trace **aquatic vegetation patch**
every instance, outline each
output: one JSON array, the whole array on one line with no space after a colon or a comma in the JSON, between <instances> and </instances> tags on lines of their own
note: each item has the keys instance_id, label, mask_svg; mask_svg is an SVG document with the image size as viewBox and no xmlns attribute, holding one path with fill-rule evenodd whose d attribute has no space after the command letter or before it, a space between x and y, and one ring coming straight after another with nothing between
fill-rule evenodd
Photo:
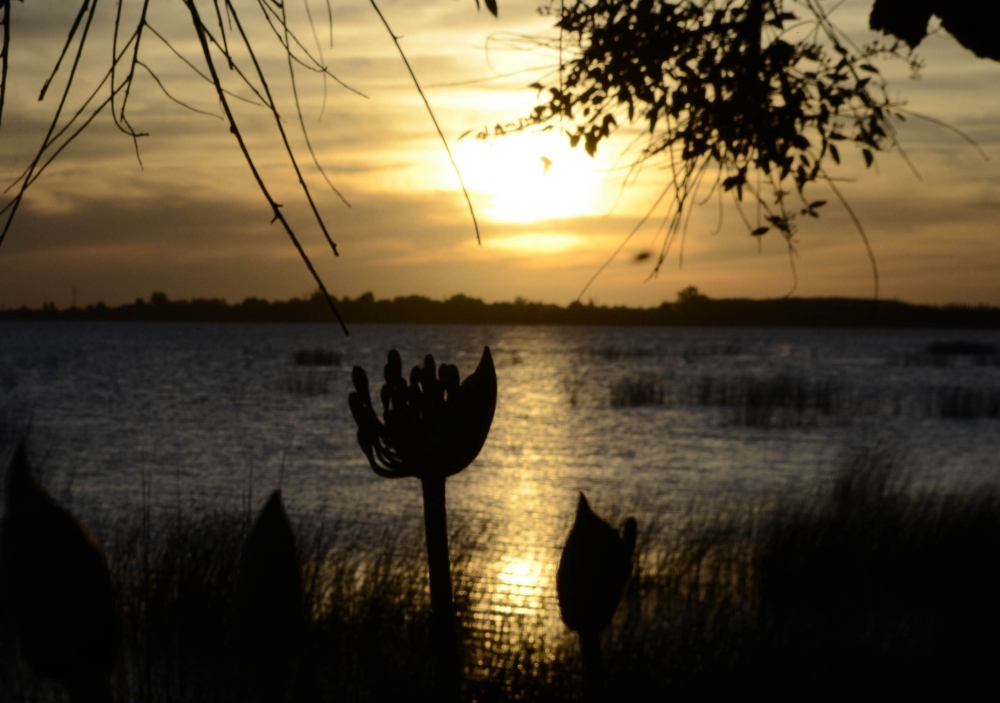
<instances>
[{"instance_id":1,"label":"aquatic vegetation patch","mask_svg":"<svg viewBox=\"0 0 1000 703\"><path fill-rule=\"evenodd\" d=\"M697 406L713 406L729 409L729 422L742 426L755 427L816 425L822 418L838 415L845 408L846 390L841 383L832 379L811 380L790 373L761 378L746 376L735 378L719 378L707 375L701 377L691 390L688 401Z\"/></svg>"},{"instance_id":2,"label":"aquatic vegetation patch","mask_svg":"<svg viewBox=\"0 0 1000 703\"><path fill-rule=\"evenodd\" d=\"M584 351L584 356L589 356L606 361L618 361L631 359L652 358L660 358L663 354L662 350L658 347L649 348L647 347L620 347L612 345L608 345Z\"/></svg>"},{"instance_id":3,"label":"aquatic vegetation patch","mask_svg":"<svg viewBox=\"0 0 1000 703\"><path fill-rule=\"evenodd\" d=\"M284 379L277 384L277 388L278 392L301 396L307 396L329 395L329 379L324 375L312 373L303 374L290 376Z\"/></svg>"},{"instance_id":4,"label":"aquatic vegetation patch","mask_svg":"<svg viewBox=\"0 0 1000 703\"><path fill-rule=\"evenodd\" d=\"M960 366L1000 366L1000 354L995 344L965 340L937 341L930 344L924 349L919 352L902 354L891 356L888 361L890 365L907 366L932 366L940 368L950 368Z\"/></svg>"},{"instance_id":5,"label":"aquatic vegetation patch","mask_svg":"<svg viewBox=\"0 0 1000 703\"><path fill-rule=\"evenodd\" d=\"M662 405L664 401L664 386L661 380L645 377L625 377L610 386L610 404L611 408L633 407L645 405Z\"/></svg>"},{"instance_id":6,"label":"aquatic vegetation patch","mask_svg":"<svg viewBox=\"0 0 1000 703\"><path fill-rule=\"evenodd\" d=\"M342 361L342 355L337 351L319 348L315 349L305 349L296 351L294 355L294 361L297 366L339 366Z\"/></svg>"},{"instance_id":7,"label":"aquatic vegetation patch","mask_svg":"<svg viewBox=\"0 0 1000 703\"><path fill-rule=\"evenodd\" d=\"M722 345L687 347L680 353L685 362L691 363L696 362L702 359L721 356L725 357L742 355L744 351L740 345L734 343L720 344Z\"/></svg>"},{"instance_id":8,"label":"aquatic vegetation patch","mask_svg":"<svg viewBox=\"0 0 1000 703\"><path fill-rule=\"evenodd\" d=\"M1000 388L974 388L955 386L944 386L936 389L929 399L926 415L952 419L977 419L986 418L993 419L1000 418Z\"/></svg>"}]
</instances>

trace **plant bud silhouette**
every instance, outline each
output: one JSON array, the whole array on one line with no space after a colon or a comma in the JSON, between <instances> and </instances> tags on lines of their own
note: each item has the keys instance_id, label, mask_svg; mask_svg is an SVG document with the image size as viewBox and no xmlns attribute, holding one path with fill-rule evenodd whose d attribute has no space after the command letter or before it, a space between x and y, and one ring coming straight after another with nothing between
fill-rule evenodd
<instances>
[{"instance_id":1,"label":"plant bud silhouette","mask_svg":"<svg viewBox=\"0 0 1000 703\"><path fill-rule=\"evenodd\" d=\"M416 477L422 480L442 480L463 470L476 458L487 438L495 411L497 392L496 374L490 350L486 347L475 372L460 384L457 366L442 363L438 369L431 354L426 356L423 365L412 368L408 385L402 374L402 361L397 351L390 350L384 372L385 382L380 393L384 410L383 421L379 420L372 406L367 375L361 367L353 367L353 380L356 391L349 395L350 408L358 427L358 441L375 473L386 478Z\"/></svg>"},{"instance_id":2,"label":"plant bud silhouette","mask_svg":"<svg viewBox=\"0 0 1000 703\"><path fill-rule=\"evenodd\" d=\"M282 503L280 490L275 490L255 520L244 542L236 585L236 612L244 653L254 687L257 700L268 703L287 700L296 657L300 650L303 628L301 576L294 535Z\"/></svg>"},{"instance_id":3,"label":"plant bud silhouette","mask_svg":"<svg viewBox=\"0 0 1000 703\"><path fill-rule=\"evenodd\" d=\"M437 368L432 355L427 355L423 365L412 368L409 385L403 377L401 357L395 350L389 352L380 395L384 411L380 421L373 408L366 373L358 366L353 371L354 392L349 395L350 410L358 426L358 441L375 473L386 478L417 477L422 483L433 624L438 661L435 671L438 701L449 703L460 700L460 671L448 547L445 493L445 479L463 470L474 460L484 445L494 416L497 397L497 380L490 350L486 347L475 372L460 384L457 366L444 364Z\"/></svg>"},{"instance_id":4,"label":"plant bud silhouette","mask_svg":"<svg viewBox=\"0 0 1000 703\"><path fill-rule=\"evenodd\" d=\"M600 649L600 634L609 624L620 602L632 570L632 558L636 542L637 524L634 518L629 518L625 523L622 536L593 512L581 491L575 521L563 549L557 574L557 590L561 615L565 624L580 635L588 697L598 700L603 698L603 664Z\"/></svg>"},{"instance_id":5,"label":"plant bud silhouette","mask_svg":"<svg viewBox=\"0 0 1000 703\"><path fill-rule=\"evenodd\" d=\"M99 547L89 532L43 490L31 476L26 449L22 442L16 449L7 472L6 485L6 508L0 536L0 596L26 662L39 675L54 680L68 689L71 703L107 703L111 701L109 678L119 647L118 617L109 573Z\"/></svg>"}]
</instances>

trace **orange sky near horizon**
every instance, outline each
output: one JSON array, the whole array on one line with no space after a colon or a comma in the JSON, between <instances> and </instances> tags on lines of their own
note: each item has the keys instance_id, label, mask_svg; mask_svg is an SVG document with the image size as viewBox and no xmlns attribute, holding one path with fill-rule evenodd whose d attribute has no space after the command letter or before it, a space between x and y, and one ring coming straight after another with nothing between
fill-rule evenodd
<instances>
[{"instance_id":1,"label":"orange sky near horizon","mask_svg":"<svg viewBox=\"0 0 1000 703\"><path fill-rule=\"evenodd\" d=\"M479 219L483 245L478 245L455 173L390 38L368 2L333 0L331 26L323 1L287 3L303 43L314 50L318 39L330 70L367 98L299 69L296 74L305 122L321 165L352 206L342 204L311 162L298 127L283 54L253 3L238 4L257 43L296 155L341 256L334 258L311 217L268 112L242 102L232 103L254 157L332 294L353 297L370 290L379 298L417 294L441 299L459 293L491 301L523 298L568 304L648 210L670 174L664 163L646 169L636 184L622 191L622 149L639 126L623 129L591 159L556 130L481 141L462 133L525 116L538 98L528 85L553 69L554 54L527 50L526 35L552 34L551 19L536 13L537 0L500 0L500 18L476 10L472 0L394 0L379 4L408 55L452 149ZM154 37L145 36L140 54L173 96L208 114L190 112L168 98L148 73L142 72L129 99L132 125L150 135L139 140L140 166L131 139L118 131L105 111L32 187L0 252L0 307L71 302L120 304L162 289L171 297L282 298L309 294L316 287L297 253L272 217L224 120L213 89ZM949 130L913 118L899 126L900 138L921 179L894 152L878 156L877 169L865 170L859 153L849 150L836 177L870 237L880 271L880 297L920 303L1000 304L1000 63L978 59L941 30L928 37L917 51L926 63L917 81L899 64L882 65L892 92L913 110L953 124L976 140L988 160ZM660 250L662 207L583 296L600 304L657 305L691 284L713 297L778 297L792 290L788 250L775 234L751 238L732 205L711 199L694 210L684 242L682 266L675 246L659 274L651 279L652 259L636 262L637 253ZM14 5L10 85L0 131L0 181L14 181L41 142L65 81L65 65L42 103L36 100L78 8L31 1ZM820 219L802 221L796 237L797 296L872 296L873 281L866 250L846 211L818 184L814 199L829 200ZM99 5L70 106L94 89L107 63L115 4ZM182 3L150 4L150 23L202 71L205 64ZM871 1L847 0L833 17L859 43L875 38L865 27ZM140 3L124 1L125 18L134 17ZM304 15L307 5L316 21L315 40Z\"/></svg>"}]
</instances>

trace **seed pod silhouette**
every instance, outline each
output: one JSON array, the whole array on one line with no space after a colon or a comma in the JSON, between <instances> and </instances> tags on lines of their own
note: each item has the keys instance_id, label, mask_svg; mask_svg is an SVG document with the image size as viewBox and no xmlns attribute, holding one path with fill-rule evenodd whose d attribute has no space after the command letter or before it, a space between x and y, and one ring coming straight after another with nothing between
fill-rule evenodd
<instances>
[{"instance_id":1,"label":"seed pod silhouette","mask_svg":"<svg viewBox=\"0 0 1000 703\"><path fill-rule=\"evenodd\" d=\"M99 546L87 530L45 492L31 476L26 447L22 442L15 451L6 476L6 511L0 529L0 596L25 660L36 674L55 681L68 689L71 703L108 703L112 700L109 679L119 648L118 616L109 573Z\"/></svg>"},{"instance_id":2,"label":"seed pod silhouette","mask_svg":"<svg viewBox=\"0 0 1000 703\"><path fill-rule=\"evenodd\" d=\"M354 392L349 395L349 406L358 427L358 441L374 472L385 478L417 477L422 485L433 626L437 660L435 670L436 699L437 703L453 703L461 698L461 680L448 544L445 491L445 479L463 470L476 458L486 441L494 415L497 398L497 380L490 349L486 347L475 371L461 383L457 366L446 364L436 366L432 355L426 355L423 365L412 368L409 385L403 376L401 357L395 349L389 352L380 397L384 411L381 421L372 405L367 375L360 366L353 369Z\"/></svg>"},{"instance_id":3,"label":"seed pod silhouette","mask_svg":"<svg viewBox=\"0 0 1000 703\"><path fill-rule=\"evenodd\" d=\"M267 703L288 700L297 656L300 652L304 625L302 609L302 584L294 534L283 506L280 490L275 490L255 520L244 542L236 585L236 613L243 654L250 673L256 699Z\"/></svg>"},{"instance_id":4,"label":"seed pod silhouette","mask_svg":"<svg viewBox=\"0 0 1000 703\"><path fill-rule=\"evenodd\" d=\"M636 542L637 524L633 517L624 522L624 537L594 513L581 491L575 521L563 549L557 574L557 590L561 615L564 623L580 636L588 697L596 701L604 698L603 662L600 650L600 634L609 624L620 602L632 569L632 558Z\"/></svg>"}]
</instances>

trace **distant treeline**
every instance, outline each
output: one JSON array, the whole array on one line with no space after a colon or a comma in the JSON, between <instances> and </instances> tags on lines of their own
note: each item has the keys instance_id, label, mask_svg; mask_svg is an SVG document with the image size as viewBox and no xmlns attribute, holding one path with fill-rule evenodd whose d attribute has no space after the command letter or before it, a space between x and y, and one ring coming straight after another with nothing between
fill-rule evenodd
<instances>
[{"instance_id":1,"label":"distant treeline","mask_svg":"<svg viewBox=\"0 0 1000 703\"><path fill-rule=\"evenodd\" d=\"M859 327L1000 328L1000 307L950 305L941 307L865 299L834 298L732 299L711 299L692 287L679 292L676 302L666 302L655 308L610 307L576 302L564 307L517 298L512 302L487 303L461 294L442 301L416 295L378 300L369 292L355 298L334 299L339 311L348 323L612 325L643 326L724 326ZM39 309L20 308L0 310L0 320L70 320L327 323L336 321L319 292L310 297L271 302L253 297L231 306L223 299L170 300L165 293L154 292L149 300L137 299L135 303L112 307L102 304L60 309L48 302Z\"/></svg>"}]
</instances>

